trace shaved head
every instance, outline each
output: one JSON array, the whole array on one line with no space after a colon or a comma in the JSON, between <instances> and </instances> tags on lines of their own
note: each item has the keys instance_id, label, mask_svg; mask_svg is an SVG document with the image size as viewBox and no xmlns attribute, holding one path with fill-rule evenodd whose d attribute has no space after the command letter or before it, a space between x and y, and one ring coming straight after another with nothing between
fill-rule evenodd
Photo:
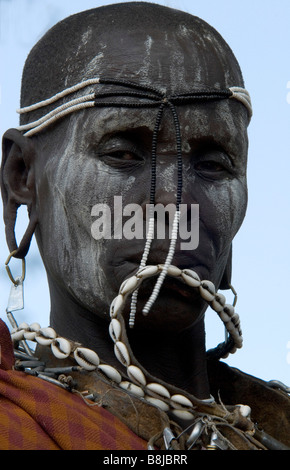
<instances>
[{"instance_id":1,"label":"shaved head","mask_svg":"<svg viewBox=\"0 0 290 470\"><path fill-rule=\"evenodd\" d=\"M154 85L168 92L177 92L209 87L226 88L232 86L243 86L243 80L239 65L228 45L216 30L201 19L186 13L159 5L142 2L133 2L106 6L82 12L67 18L51 28L41 40L35 45L27 59L24 70L22 83L21 102L22 107L44 99L80 81L97 76L132 79L142 84ZM164 62L164 56L171 59ZM34 113L34 119L39 114ZM28 118L24 117L22 123Z\"/></svg>"}]
</instances>

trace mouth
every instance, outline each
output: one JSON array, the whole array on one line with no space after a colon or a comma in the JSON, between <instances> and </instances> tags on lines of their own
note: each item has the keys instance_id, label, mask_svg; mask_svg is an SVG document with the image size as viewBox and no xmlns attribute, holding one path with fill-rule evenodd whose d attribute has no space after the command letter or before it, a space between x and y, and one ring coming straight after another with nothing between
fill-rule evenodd
<instances>
[{"instance_id":1,"label":"mouth","mask_svg":"<svg viewBox=\"0 0 290 470\"><path fill-rule=\"evenodd\" d=\"M163 284L162 289L163 294L169 297L169 298L179 296L189 300L196 297L196 293L193 288L185 284L181 278L177 277L173 277L168 274ZM171 264L182 270L185 269L190 269L196 272L201 277L202 272L205 271L205 267L201 264L197 264L193 258L178 251L175 255ZM138 272L140 265L141 255L136 255L129 256L121 262L119 266L122 267L123 275L122 282L126 279L132 276ZM167 253L161 251L157 252L155 251L150 254L146 264L147 266L154 265L163 265L166 259ZM141 298L146 295L153 289L158 275L155 277L149 278L144 280L140 289Z\"/></svg>"}]
</instances>

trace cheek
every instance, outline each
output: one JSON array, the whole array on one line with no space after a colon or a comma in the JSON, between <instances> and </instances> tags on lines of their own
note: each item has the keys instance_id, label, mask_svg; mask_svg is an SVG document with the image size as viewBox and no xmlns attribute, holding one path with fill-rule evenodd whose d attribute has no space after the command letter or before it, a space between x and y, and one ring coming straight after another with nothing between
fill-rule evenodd
<instances>
[{"instance_id":1,"label":"cheek","mask_svg":"<svg viewBox=\"0 0 290 470\"><path fill-rule=\"evenodd\" d=\"M99 162L81 153L76 155L69 148L57 159L52 159L45 167L38 187L40 223L40 246L45 265L54 278L82 304L92 311L98 311L100 304L108 306L114 295L110 290L109 284L106 274L107 267L102 264L110 264L112 256L112 249L110 240L96 240L92 235L91 231L93 222L92 209L95 204L105 203L112 207L114 195L123 195L126 201L136 186L136 180L134 176L123 175L117 174Z\"/></svg>"},{"instance_id":2,"label":"cheek","mask_svg":"<svg viewBox=\"0 0 290 470\"><path fill-rule=\"evenodd\" d=\"M234 237L239 229L241 225L245 215L247 204L247 197L246 182L235 179L225 181L219 185L210 185L203 188L204 197L201 199L205 202L200 204L200 209L201 217L204 222L206 227L213 237L216 246L221 250L227 247Z\"/></svg>"},{"instance_id":3,"label":"cheek","mask_svg":"<svg viewBox=\"0 0 290 470\"><path fill-rule=\"evenodd\" d=\"M104 190L99 194L99 189L94 172L94 165L70 158L66 159L63 155L56 166L53 162L47 165L38 190L39 195L40 231L40 243L43 259L47 269L51 275L83 305L92 310L96 304L96 291L101 302L108 303L102 275L102 271L99 267L99 259L102 248L102 241L95 241L91 234L92 217L91 210L101 196L105 200ZM104 185L105 189L109 185Z\"/></svg>"}]
</instances>

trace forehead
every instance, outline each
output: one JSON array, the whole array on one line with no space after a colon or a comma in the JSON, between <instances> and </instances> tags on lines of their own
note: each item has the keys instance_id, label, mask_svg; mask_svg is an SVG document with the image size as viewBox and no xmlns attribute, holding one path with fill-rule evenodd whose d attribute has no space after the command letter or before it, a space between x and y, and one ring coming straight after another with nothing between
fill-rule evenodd
<instances>
[{"instance_id":1,"label":"forehead","mask_svg":"<svg viewBox=\"0 0 290 470\"><path fill-rule=\"evenodd\" d=\"M118 30L110 32L106 31L99 35L97 48L92 39L88 40L82 60L83 60L82 78L100 74L104 76L142 81L160 88L170 93L177 93L199 88L224 88L241 85L241 77L236 68L236 63L226 44L219 41L217 36L210 31L203 35L193 29L183 25L178 26L164 31L155 27L145 29L141 27L137 30ZM96 53L92 55L91 49L96 47Z\"/></svg>"}]
</instances>

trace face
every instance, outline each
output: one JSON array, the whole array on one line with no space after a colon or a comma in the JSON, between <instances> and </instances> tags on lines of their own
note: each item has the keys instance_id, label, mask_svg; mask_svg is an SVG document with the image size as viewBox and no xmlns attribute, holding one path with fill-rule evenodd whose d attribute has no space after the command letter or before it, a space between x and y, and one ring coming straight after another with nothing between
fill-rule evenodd
<instances>
[{"instance_id":1,"label":"face","mask_svg":"<svg viewBox=\"0 0 290 470\"><path fill-rule=\"evenodd\" d=\"M138 270L144 248L145 238L129 240L124 237L96 240L92 235L92 208L97 204L105 204L110 210L112 224L120 215L120 206L116 204L116 196L122 197L122 209L129 204L136 204L144 210L149 201L151 174L151 147L157 109L100 108L76 113L37 141L36 175L39 224L37 235L42 254L49 276L54 279L81 305L95 314L109 319L109 306L123 281ZM244 107L231 99L177 107L182 137L183 179L182 203L187 205L189 222L191 204L199 204L199 246L194 250L181 250L179 240L173 262L177 267L194 269L202 279L210 279L218 286L224 271L232 240L243 220L247 201L246 176L247 142L247 117ZM172 92L188 91L187 78L192 72L192 51L188 46L188 38L172 37L166 43L159 37L138 39L129 64L122 68L121 78L135 80L141 75L147 83L161 86ZM183 329L195 322L203 314L205 306L197 295L179 281L167 278L151 314L145 320L140 313L142 305L148 300L156 279L145 281L139 291L140 306L135 328ZM158 138L156 194L155 204L176 204L177 176L176 139L172 113L166 108L161 124ZM154 239L147 264L164 263L169 247L169 239ZM222 72L217 65L206 70L203 76L198 71L192 79L196 86L206 80L209 87L218 81ZM103 59L102 70L106 71L109 63L115 63L117 70L121 71L120 55L116 45L118 41L110 44L110 58ZM174 73L179 62L178 77ZM123 314L127 316L130 303ZM195 53L196 63L201 56ZM123 216L123 227L128 217ZM140 56L144 59L140 65Z\"/></svg>"}]
</instances>

